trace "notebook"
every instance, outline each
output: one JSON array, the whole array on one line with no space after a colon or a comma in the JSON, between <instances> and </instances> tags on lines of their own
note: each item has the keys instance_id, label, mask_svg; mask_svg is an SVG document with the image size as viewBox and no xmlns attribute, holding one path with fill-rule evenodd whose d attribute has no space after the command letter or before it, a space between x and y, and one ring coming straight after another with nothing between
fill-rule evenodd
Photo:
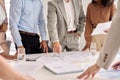
<instances>
[{"instance_id":1,"label":"notebook","mask_svg":"<svg viewBox=\"0 0 120 80\"><path fill-rule=\"evenodd\" d=\"M63 74L74 73L83 71L83 68L80 66L78 66L74 64L62 61L58 62L54 62L45 64L44 67L51 71L55 74L60 75L58 74Z\"/></svg>"}]
</instances>

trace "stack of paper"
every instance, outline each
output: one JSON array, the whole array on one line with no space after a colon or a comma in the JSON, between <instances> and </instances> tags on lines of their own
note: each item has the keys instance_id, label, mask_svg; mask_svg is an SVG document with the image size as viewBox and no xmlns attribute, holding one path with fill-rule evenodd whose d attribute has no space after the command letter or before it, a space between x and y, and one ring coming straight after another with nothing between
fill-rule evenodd
<instances>
[{"instance_id":1,"label":"stack of paper","mask_svg":"<svg viewBox=\"0 0 120 80\"><path fill-rule=\"evenodd\" d=\"M45 68L49 69L51 71L56 74L63 74L72 73L79 72L83 71L83 68L79 66L75 65L71 63L67 63L67 62L62 61L60 62L54 62L46 64L45 63Z\"/></svg>"}]
</instances>

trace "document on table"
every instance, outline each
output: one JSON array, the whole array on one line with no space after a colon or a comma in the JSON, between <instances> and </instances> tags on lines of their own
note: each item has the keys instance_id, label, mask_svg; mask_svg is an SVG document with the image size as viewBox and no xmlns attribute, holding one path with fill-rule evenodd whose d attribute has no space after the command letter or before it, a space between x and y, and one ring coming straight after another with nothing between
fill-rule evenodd
<instances>
[{"instance_id":1,"label":"document on table","mask_svg":"<svg viewBox=\"0 0 120 80\"><path fill-rule=\"evenodd\" d=\"M90 52L82 52L78 51L76 52L69 52L66 54L61 55L60 58L65 61L68 62L80 62L89 61L89 58L92 56Z\"/></svg>"},{"instance_id":2,"label":"document on table","mask_svg":"<svg viewBox=\"0 0 120 80\"><path fill-rule=\"evenodd\" d=\"M100 76L104 78L111 79L111 80L114 79L119 79L120 80L120 70L114 70L113 69L109 70L101 71L97 74Z\"/></svg>"},{"instance_id":3,"label":"document on table","mask_svg":"<svg viewBox=\"0 0 120 80\"><path fill-rule=\"evenodd\" d=\"M107 34L107 33L103 31L109 29L112 21L108 21L110 22L100 23L98 24L94 30L91 35L106 34Z\"/></svg>"},{"instance_id":4,"label":"document on table","mask_svg":"<svg viewBox=\"0 0 120 80\"><path fill-rule=\"evenodd\" d=\"M61 62L56 62L45 64L45 68L46 68L54 73L58 75L59 74L63 74L72 73L79 72L83 71L83 68L79 66L75 65L71 63L63 62L65 61L59 61Z\"/></svg>"},{"instance_id":5,"label":"document on table","mask_svg":"<svg viewBox=\"0 0 120 80\"><path fill-rule=\"evenodd\" d=\"M70 52L58 54L54 54L46 56L43 56L38 59L38 62L40 62L44 64L49 63L55 62L59 62L64 61L65 62L74 63L75 62L76 63L77 62L90 61L87 59L91 58L91 53L89 52L83 52L77 51L75 52Z\"/></svg>"}]
</instances>

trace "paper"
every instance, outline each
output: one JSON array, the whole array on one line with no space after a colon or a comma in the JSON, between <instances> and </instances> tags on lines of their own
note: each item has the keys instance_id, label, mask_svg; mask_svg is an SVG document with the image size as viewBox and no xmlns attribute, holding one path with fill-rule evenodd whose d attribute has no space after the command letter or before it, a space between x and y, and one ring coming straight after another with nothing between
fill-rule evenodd
<instances>
[{"instance_id":1,"label":"paper","mask_svg":"<svg viewBox=\"0 0 120 80\"><path fill-rule=\"evenodd\" d=\"M43 64L55 62L61 62L62 61L59 56L42 56L44 57L40 57L37 62L39 62Z\"/></svg>"},{"instance_id":2,"label":"paper","mask_svg":"<svg viewBox=\"0 0 120 80\"><path fill-rule=\"evenodd\" d=\"M112 69L110 70L101 71L97 74L100 76L104 78L111 79L120 79L120 70L114 70Z\"/></svg>"},{"instance_id":3,"label":"paper","mask_svg":"<svg viewBox=\"0 0 120 80\"><path fill-rule=\"evenodd\" d=\"M98 24L94 30L91 35L106 34L108 33L104 32L106 30L110 28L111 22L110 20L109 22L101 23Z\"/></svg>"},{"instance_id":4,"label":"paper","mask_svg":"<svg viewBox=\"0 0 120 80\"><path fill-rule=\"evenodd\" d=\"M82 52L79 51L75 52L69 52L60 56L61 59L67 62L77 62L90 61L88 60L91 56L91 53L89 52Z\"/></svg>"},{"instance_id":5,"label":"paper","mask_svg":"<svg viewBox=\"0 0 120 80\"><path fill-rule=\"evenodd\" d=\"M77 63L85 61L90 61L87 59L91 58L91 53L89 52L85 52L77 51L75 52L70 52L58 54L51 54L47 56L48 55L45 55L39 58L38 61L39 62L43 63L44 64L49 63L62 61L72 63Z\"/></svg>"},{"instance_id":6,"label":"paper","mask_svg":"<svg viewBox=\"0 0 120 80\"><path fill-rule=\"evenodd\" d=\"M57 62L45 64L45 68L49 69L51 71L56 74L63 74L72 73L79 72L83 71L83 68L79 66L69 63L62 61L61 62Z\"/></svg>"}]
</instances>

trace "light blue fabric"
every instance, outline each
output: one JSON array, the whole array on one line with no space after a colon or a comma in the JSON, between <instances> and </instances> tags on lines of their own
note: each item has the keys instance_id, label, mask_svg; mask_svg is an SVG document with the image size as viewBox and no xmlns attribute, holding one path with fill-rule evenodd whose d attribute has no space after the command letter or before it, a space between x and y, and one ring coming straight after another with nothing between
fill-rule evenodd
<instances>
[{"instance_id":1,"label":"light blue fabric","mask_svg":"<svg viewBox=\"0 0 120 80\"><path fill-rule=\"evenodd\" d=\"M39 30L41 37L42 40L46 40L46 36L45 23L43 16L43 4L41 0L11 0L10 5L10 27L11 33L13 37L14 42L18 45L16 46L23 46L22 41L21 43L21 38L19 33L19 29L20 30L33 33L37 33Z\"/></svg>"}]
</instances>

